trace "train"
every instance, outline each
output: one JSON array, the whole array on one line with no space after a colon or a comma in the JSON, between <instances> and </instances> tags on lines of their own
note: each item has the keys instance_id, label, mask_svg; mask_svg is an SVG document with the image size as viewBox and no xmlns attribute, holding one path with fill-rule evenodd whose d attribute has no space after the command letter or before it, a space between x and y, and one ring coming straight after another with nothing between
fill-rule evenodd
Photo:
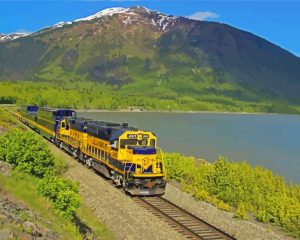
<instances>
[{"instance_id":1,"label":"train","mask_svg":"<svg viewBox=\"0 0 300 240\"><path fill-rule=\"evenodd\" d=\"M79 161L98 172L105 177L111 179L117 186L121 187L129 194L133 196L159 196L164 194L166 187L165 172L163 162L163 154L161 150L157 145L157 137L153 132L131 127L126 123L114 123L102 121L98 121L86 118L78 117L76 111L71 109L67 109L40 107L33 105L25 105L17 108L15 115L22 122L51 141L58 147L66 151Z\"/></svg>"}]
</instances>

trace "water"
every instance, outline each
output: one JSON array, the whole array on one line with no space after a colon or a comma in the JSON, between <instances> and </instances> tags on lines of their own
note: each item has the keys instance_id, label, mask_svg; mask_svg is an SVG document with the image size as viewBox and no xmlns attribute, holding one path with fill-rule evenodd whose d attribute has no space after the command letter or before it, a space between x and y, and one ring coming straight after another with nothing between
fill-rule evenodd
<instances>
[{"instance_id":1,"label":"water","mask_svg":"<svg viewBox=\"0 0 300 240\"><path fill-rule=\"evenodd\" d=\"M284 176L289 181L300 183L300 116L286 115L248 115L226 114L192 113L162 113L138 112L134 113L116 112L100 112L98 113L79 113L79 115L98 120L105 120L115 122L127 122L132 126L151 131L155 133L158 137L160 147L165 151L172 152L179 152L189 155L203 158L212 161L217 159L220 153L232 161L239 161L246 160L253 166L260 165L271 169L276 173Z\"/></svg>"}]
</instances>

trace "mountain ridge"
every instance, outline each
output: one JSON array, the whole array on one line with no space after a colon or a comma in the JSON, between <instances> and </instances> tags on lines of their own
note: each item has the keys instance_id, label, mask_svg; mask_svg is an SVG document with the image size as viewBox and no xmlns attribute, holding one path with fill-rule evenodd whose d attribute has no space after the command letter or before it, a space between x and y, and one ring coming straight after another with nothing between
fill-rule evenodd
<instances>
[{"instance_id":1,"label":"mountain ridge","mask_svg":"<svg viewBox=\"0 0 300 240\"><path fill-rule=\"evenodd\" d=\"M62 22L41 30L28 36L0 44L0 80L23 80L28 79L38 82L79 82L91 81L97 84L102 84L110 88L117 88L119 93L137 95L152 98L168 98L180 103L182 98L192 98L187 102L193 102L196 106L198 101L215 102L226 102L237 108L240 100L248 105L280 101L287 105L300 104L298 93L300 89L300 58L271 42L246 31L240 30L224 23L192 20L187 18L168 15L141 7L106 9L87 17L78 19L71 22Z\"/></svg>"}]
</instances>

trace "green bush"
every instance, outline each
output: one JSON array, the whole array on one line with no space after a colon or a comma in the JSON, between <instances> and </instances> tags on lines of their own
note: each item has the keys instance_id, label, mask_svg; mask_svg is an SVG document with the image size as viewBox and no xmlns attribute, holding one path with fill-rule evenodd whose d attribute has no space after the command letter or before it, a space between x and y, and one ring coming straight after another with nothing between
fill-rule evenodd
<instances>
[{"instance_id":1,"label":"green bush","mask_svg":"<svg viewBox=\"0 0 300 240\"><path fill-rule=\"evenodd\" d=\"M195 162L193 158L191 157L185 157L180 154L176 153L168 153L164 155L164 164L166 171L167 178L171 179L171 178L176 180L180 182L182 180L186 178L195 166ZM183 169L182 165L183 166L185 167Z\"/></svg>"},{"instance_id":2,"label":"green bush","mask_svg":"<svg viewBox=\"0 0 300 240\"><path fill-rule=\"evenodd\" d=\"M46 197L50 199L54 204L55 208L59 214L72 220L74 216L81 203L81 199L79 194L77 185L69 180L59 177L51 176L47 176L41 180L38 186L38 190L41 195Z\"/></svg>"},{"instance_id":3,"label":"green bush","mask_svg":"<svg viewBox=\"0 0 300 240\"><path fill-rule=\"evenodd\" d=\"M33 133L28 131L26 132L18 130L14 130L5 134L0 137L0 158L9 163L12 164L18 169L38 177L42 177L46 174L50 174L53 170L54 164L54 159L52 155L44 142L41 141L40 137Z\"/></svg>"},{"instance_id":4,"label":"green bush","mask_svg":"<svg viewBox=\"0 0 300 240\"><path fill-rule=\"evenodd\" d=\"M205 190L201 189L195 189L195 192L192 193L193 197L197 200L202 200L208 202L210 202L210 197L211 199L209 192Z\"/></svg>"},{"instance_id":5,"label":"green bush","mask_svg":"<svg viewBox=\"0 0 300 240\"><path fill-rule=\"evenodd\" d=\"M66 191L60 191L55 202L54 201L54 206L55 208L61 216L63 216L69 219L73 219L75 215L78 208L79 208L80 204L82 201L80 195L76 192L70 191L72 190L68 190Z\"/></svg>"},{"instance_id":6,"label":"green bush","mask_svg":"<svg viewBox=\"0 0 300 240\"><path fill-rule=\"evenodd\" d=\"M231 206L223 201L217 198L218 197L213 197L212 200L212 204L218 208L225 211L229 212L231 210Z\"/></svg>"},{"instance_id":7,"label":"green bush","mask_svg":"<svg viewBox=\"0 0 300 240\"><path fill-rule=\"evenodd\" d=\"M235 213L235 217L245 220L249 219L248 218L246 210L246 205L243 203L239 203L237 206Z\"/></svg>"}]
</instances>

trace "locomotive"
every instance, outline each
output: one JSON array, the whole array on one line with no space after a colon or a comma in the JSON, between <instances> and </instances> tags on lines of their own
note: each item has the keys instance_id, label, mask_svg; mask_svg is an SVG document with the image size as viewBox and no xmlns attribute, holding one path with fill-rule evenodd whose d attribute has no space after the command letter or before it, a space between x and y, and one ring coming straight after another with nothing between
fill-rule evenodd
<instances>
[{"instance_id":1,"label":"locomotive","mask_svg":"<svg viewBox=\"0 0 300 240\"><path fill-rule=\"evenodd\" d=\"M154 133L129 126L125 123L121 124L93 120L76 116L76 111L68 109L46 108L29 105L18 108L16 115L23 122L50 140L59 147L70 153L81 162L92 168L107 178L110 178L118 186L122 187L125 191L131 195L163 195L165 190L166 184L163 163L162 159L163 155L161 151L157 146L157 138Z\"/></svg>"}]
</instances>

